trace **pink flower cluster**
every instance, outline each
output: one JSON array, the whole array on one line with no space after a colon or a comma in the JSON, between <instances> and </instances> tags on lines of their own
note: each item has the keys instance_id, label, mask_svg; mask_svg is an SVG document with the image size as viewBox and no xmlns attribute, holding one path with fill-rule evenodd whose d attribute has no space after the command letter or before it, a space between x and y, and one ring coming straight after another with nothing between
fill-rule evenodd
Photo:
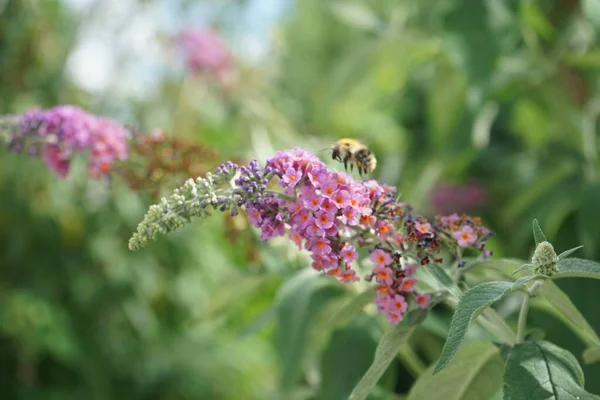
<instances>
[{"instance_id":1,"label":"pink flower cluster","mask_svg":"<svg viewBox=\"0 0 600 400\"><path fill-rule=\"evenodd\" d=\"M436 229L441 234L452 237L456 242L458 249L472 248L481 251L484 257L489 257L492 252L485 247L486 240L494 234L487 227L483 226L481 220L476 217L471 217L467 215L459 215L455 213L448 216L436 216ZM464 264L458 250L455 255L458 260L459 265Z\"/></svg>"},{"instance_id":2,"label":"pink flower cluster","mask_svg":"<svg viewBox=\"0 0 600 400\"><path fill-rule=\"evenodd\" d=\"M18 124L11 136L8 146L12 151L20 152L26 150L29 154L42 157L48 166L60 176L66 176L69 170L71 159L75 153L87 151L89 155L88 174L94 178L98 178L108 173L114 161L126 159L128 154L127 142L129 135L129 131L113 119L96 116L74 106L64 105L44 110L37 108L26 112L18 118Z\"/></svg>"},{"instance_id":3,"label":"pink flower cluster","mask_svg":"<svg viewBox=\"0 0 600 400\"><path fill-rule=\"evenodd\" d=\"M479 209L486 203L486 195L483 187L476 182L471 182L465 185L445 184L435 187L430 196L433 207L438 214L447 214L455 212L467 212Z\"/></svg>"},{"instance_id":4,"label":"pink flower cluster","mask_svg":"<svg viewBox=\"0 0 600 400\"><path fill-rule=\"evenodd\" d=\"M396 189L372 180L354 181L350 175L331 170L311 153L297 148L280 152L268 160L263 169L255 159L243 167L227 161L205 179L190 180L171 197L150 208L130 242L130 248L138 249L157 236L175 230L196 216L206 217L210 208L237 214L239 208L244 207L253 225L260 229L262 241L279 236L287 237L301 249L307 250L312 258L312 267L345 283L360 280L357 273L359 257L366 262L369 271L363 279L369 282L375 281L377 309L395 324L401 322L409 309L429 308L430 294L418 292L416 274L418 266L442 262L440 255L442 247L460 259L463 249L472 248L482 251L485 258L484 242L492 233L481 225L479 219L462 216L438 217L434 225L413 211L409 204L400 202L393 196Z\"/></svg>"},{"instance_id":5,"label":"pink flower cluster","mask_svg":"<svg viewBox=\"0 0 600 400\"><path fill-rule=\"evenodd\" d=\"M409 206L396 200L393 195L395 189L372 180L356 181L348 174L331 171L315 156L301 149L293 149L288 151L280 152L267 161L263 177L256 176L256 181L278 177L278 185L284 190L281 195L246 197L245 206L253 225L261 229L261 239L265 240L277 236L287 235L300 249L304 248L310 252L314 269L335 277L345 283L359 280L354 265L359 256L358 247L368 247L374 267L365 279L378 281L376 301L379 311L386 315L392 323L397 324L402 320L411 299L417 307L428 308L429 295L415 292L417 281L413 276L418 265L408 260L418 260L422 265L430 261L440 251L440 243L431 225L423 217L411 215ZM248 179L237 181L247 187L242 193L255 192L257 186L248 185Z\"/></svg>"},{"instance_id":6,"label":"pink flower cluster","mask_svg":"<svg viewBox=\"0 0 600 400\"><path fill-rule=\"evenodd\" d=\"M188 29L180 33L177 38L177 43L184 55L187 68L194 73L198 73L207 71L214 74L222 80L230 68L232 62L230 52L221 39L216 33L208 29Z\"/></svg>"}]
</instances>

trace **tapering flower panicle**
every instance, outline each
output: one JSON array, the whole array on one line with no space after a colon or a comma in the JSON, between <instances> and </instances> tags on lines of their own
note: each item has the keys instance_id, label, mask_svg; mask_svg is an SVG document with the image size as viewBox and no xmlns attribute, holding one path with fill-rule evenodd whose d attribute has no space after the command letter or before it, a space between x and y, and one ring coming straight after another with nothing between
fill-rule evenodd
<instances>
[{"instance_id":1,"label":"tapering flower panicle","mask_svg":"<svg viewBox=\"0 0 600 400\"><path fill-rule=\"evenodd\" d=\"M348 174L331 170L314 155L301 149L296 148L278 153L267 161L263 169L255 160L240 168L225 165L216 170L214 175L233 177L231 188L211 204L206 199L217 189L212 185L200 195L197 188L193 196L183 196L179 193L151 208L130 244L130 248L140 248L159 233L165 233L187 222L191 216L203 216L208 205L219 208L218 200L223 202L220 209L236 211L238 207L244 207L253 226L260 228L262 241L277 236L287 236L299 249L306 249L311 255L313 268L346 283L359 280L356 271L360 248L366 248L369 254L370 271L363 279L376 282L376 308L395 324L400 322L411 304L415 307L428 308L430 295L418 292L415 274L419 265L442 261L439 255L443 244L455 249L462 247L483 247L485 240L491 233L477 219L466 217L440 217L434 225L413 211L410 205L399 201L394 195L396 189L373 180L356 181ZM195 204L194 213L187 211L187 202ZM196 188L200 185L192 183L186 185ZM271 190L274 185L279 186L280 190Z\"/></svg>"},{"instance_id":2,"label":"tapering flower panicle","mask_svg":"<svg viewBox=\"0 0 600 400\"><path fill-rule=\"evenodd\" d=\"M238 166L232 163L226 163L217 168L214 174L208 173L205 178L188 179L183 186L175 190L170 197L161 199L160 203L151 206L129 242L129 249L134 250L142 248L151 240L155 240L158 234L165 235L190 222L193 217L204 218L210 216L210 209L224 211L229 209L233 215L237 214L237 205L234 199L226 190L220 189L220 186L227 185L238 170Z\"/></svg>"},{"instance_id":3,"label":"tapering flower panicle","mask_svg":"<svg viewBox=\"0 0 600 400\"><path fill-rule=\"evenodd\" d=\"M8 132L7 149L16 152L26 152L31 155L42 157L50 169L62 176L66 176L69 170L71 159L77 153L86 151L89 156L88 173L93 178L99 178L107 174L115 161L127 159L128 149L127 141L130 134L128 130L113 119L93 115L73 106L63 105L48 109L33 109L15 117L11 117L9 125L4 128Z\"/></svg>"}]
</instances>

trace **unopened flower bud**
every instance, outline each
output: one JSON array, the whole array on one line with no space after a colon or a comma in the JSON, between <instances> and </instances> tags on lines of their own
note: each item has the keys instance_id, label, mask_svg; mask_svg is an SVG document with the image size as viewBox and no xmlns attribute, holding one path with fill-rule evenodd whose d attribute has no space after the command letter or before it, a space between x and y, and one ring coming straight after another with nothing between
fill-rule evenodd
<instances>
[{"instance_id":1,"label":"unopened flower bud","mask_svg":"<svg viewBox=\"0 0 600 400\"><path fill-rule=\"evenodd\" d=\"M540 275L553 276L557 271L558 257L552 245L548 241L544 241L538 244L532 257L533 271L535 275Z\"/></svg>"}]
</instances>

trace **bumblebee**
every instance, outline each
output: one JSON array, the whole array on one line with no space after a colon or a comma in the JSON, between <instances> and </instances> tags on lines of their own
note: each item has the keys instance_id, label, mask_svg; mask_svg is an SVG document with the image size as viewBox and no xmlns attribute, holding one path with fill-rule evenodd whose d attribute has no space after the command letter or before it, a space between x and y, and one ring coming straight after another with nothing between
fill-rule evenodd
<instances>
[{"instance_id":1,"label":"bumblebee","mask_svg":"<svg viewBox=\"0 0 600 400\"><path fill-rule=\"evenodd\" d=\"M362 143L354 139L345 138L337 141L332 148L332 159L343 163L346 170L348 169L348 164L350 164L350 169L352 172L355 164L361 177L371 172L376 168L377 162L376 158L372 150Z\"/></svg>"}]
</instances>

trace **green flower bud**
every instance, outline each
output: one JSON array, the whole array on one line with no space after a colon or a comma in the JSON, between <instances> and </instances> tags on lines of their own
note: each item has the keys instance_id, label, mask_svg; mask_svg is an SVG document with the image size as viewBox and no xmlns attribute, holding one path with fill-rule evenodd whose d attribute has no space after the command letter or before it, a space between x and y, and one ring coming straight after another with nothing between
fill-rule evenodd
<instances>
[{"instance_id":1,"label":"green flower bud","mask_svg":"<svg viewBox=\"0 0 600 400\"><path fill-rule=\"evenodd\" d=\"M533 271L535 275L544 275L549 277L554 275L557 271L557 264L559 260L557 255L552 245L548 241L544 241L538 244L532 257Z\"/></svg>"}]
</instances>

